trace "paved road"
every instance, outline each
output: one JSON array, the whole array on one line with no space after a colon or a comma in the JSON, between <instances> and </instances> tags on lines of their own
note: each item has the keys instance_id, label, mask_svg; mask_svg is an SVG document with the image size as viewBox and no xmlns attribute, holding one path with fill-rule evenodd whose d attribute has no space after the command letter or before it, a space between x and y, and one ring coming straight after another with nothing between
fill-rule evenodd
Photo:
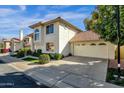
<instances>
[{"instance_id":1,"label":"paved road","mask_svg":"<svg viewBox=\"0 0 124 93\"><path fill-rule=\"evenodd\" d=\"M42 85L38 86L33 80L30 79L21 72L20 72L6 64L0 61L0 88L45 88L47 87Z\"/></svg>"}]
</instances>

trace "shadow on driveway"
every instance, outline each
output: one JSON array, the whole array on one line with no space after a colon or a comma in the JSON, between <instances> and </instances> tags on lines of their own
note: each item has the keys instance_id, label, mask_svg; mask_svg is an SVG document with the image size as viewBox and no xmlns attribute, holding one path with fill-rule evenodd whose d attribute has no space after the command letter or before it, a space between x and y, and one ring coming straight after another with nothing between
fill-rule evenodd
<instances>
[{"instance_id":1,"label":"shadow on driveway","mask_svg":"<svg viewBox=\"0 0 124 93\"><path fill-rule=\"evenodd\" d=\"M43 88L48 88L45 86L39 86L32 80L30 79L32 78L29 78L22 73L20 72L13 72L11 73L5 73L4 75L0 75L0 88L38 88L42 87Z\"/></svg>"}]
</instances>

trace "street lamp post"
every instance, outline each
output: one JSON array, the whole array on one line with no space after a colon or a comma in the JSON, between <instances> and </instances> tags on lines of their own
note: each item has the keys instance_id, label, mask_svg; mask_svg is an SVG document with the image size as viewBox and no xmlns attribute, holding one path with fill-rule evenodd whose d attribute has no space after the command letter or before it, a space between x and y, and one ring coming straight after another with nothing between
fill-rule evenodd
<instances>
[{"instance_id":1,"label":"street lamp post","mask_svg":"<svg viewBox=\"0 0 124 93\"><path fill-rule=\"evenodd\" d=\"M118 53L118 78L120 78L120 72L121 74L120 67L120 12L119 5L116 6L117 18L117 34L118 46L117 45Z\"/></svg>"}]
</instances>

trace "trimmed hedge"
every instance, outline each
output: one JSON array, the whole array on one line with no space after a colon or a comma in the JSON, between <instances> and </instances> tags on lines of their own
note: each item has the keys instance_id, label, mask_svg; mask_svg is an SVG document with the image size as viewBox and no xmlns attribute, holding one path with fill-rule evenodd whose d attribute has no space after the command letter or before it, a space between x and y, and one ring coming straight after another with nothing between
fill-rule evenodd
<instances>
[{"instance_id":1,"label":"trimmed hedge","mask_svg":"<svg viewBox=\"0 0 124 93\"><path fill-rule=\"evenodd\" d=\"M49 53L50 59L55 59L55 54L53 53Z\"/></svg>"},{"instance_id":2,"label":"trimmed hedge","mask_svg":"<svg viewBox=\"0 0 124 93\"><path fill-rule=\"evenodd\" d=\"M50 58L48 54L43 54L39 56L39 63L41 64L45 64L50 62Z\"/></svg>"},{"instance_id":3,"label":"trimmed hedge","mask_svg":"<svg viewBox=\"0 0 124 93\"><path fill-rule=\"evenodd\" d=\"M54 59L59 60L63 58L63 55L61 54L56 53L55 52Z\"/></svg>"},{"instance_id":4,"label":"trimmed hedge","mask_svg":"<svg viewBox=\"0 0 124 93\"><path fill-rule=\"evenodd\" d=\"M20 58L25 56L25 52L24 49L22 49L17 52L17 57Z\"/></svg>"},{"instance_id":5,"label":"trimmed hedge","mask_svg":"<svg viewBox=\"0 0 124 93\"><path fill-rule=\"evenodd\" d=\"M40 49L38 49L37 52L38 54L42 54L42 50Z\"/></svg>"},{"instance_id":6,"label":"trimmed hedge","mask_svg":"<svg viewBox=\"0 0 124 93\"><path fill-rule=\"evenodd\" d=\"M32 53L33 56L38 57L42 54L42 50L40 49L36 50Z\"/></svg>"},{"instance_id":7,"label":"trimmed hedge","mask_svg":"<svg viewBox=\"0 0 124 93\"><path fill-rule=\"evenodd\" d=\"M23 48L17 51L17 57L19 57L20 58L25 56L26 55L31 55L32 53L32 51L28 48Z\"/></svg>"},{"instance_id":8,"label":"trimmed hedge","mask_svg":"<svg viewBox=\"0 0 124 93\"><path fill-rule=\"evenodd\" d=\"M30 48L28 51L27 49L27 55L32 55L33 52L32 52Z\"/></svg>"}]
</instances>

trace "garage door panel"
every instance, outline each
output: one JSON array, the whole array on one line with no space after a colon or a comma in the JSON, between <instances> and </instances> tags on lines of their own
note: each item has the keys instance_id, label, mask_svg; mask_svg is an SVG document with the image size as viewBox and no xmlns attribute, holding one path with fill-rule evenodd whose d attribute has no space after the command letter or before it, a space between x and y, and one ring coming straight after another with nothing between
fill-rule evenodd
<instances>
[{"instance_id":1,"label":"garage door panel","mask_svg":"<svg viewBox=\"0 0 124 93\"><path fill-rule=\"evenodd\" d=\"M74 49L74 54L75 56L79 56L92 57L103 58L107 58L107 54L108 54L107 50L107 46L103 45L104 46L100 45L92 46L88 45L82 46L76 46L75 44Z\"/></svg>"}]
</instances>

